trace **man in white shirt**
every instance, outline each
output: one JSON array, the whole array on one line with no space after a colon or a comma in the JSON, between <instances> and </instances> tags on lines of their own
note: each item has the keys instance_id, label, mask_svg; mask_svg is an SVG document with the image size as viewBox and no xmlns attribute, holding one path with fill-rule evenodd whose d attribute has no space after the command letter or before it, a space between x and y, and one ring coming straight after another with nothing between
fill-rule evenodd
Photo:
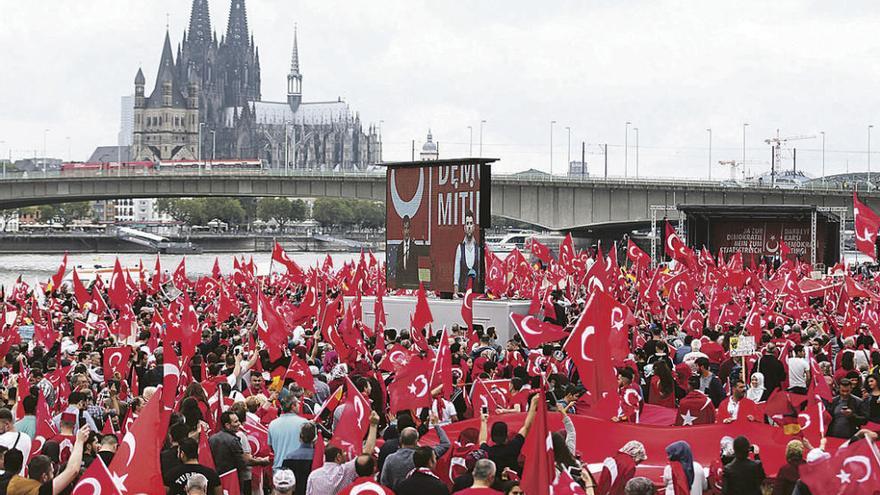
<instances>
[{"instance_id":1,"label":"man in white shirt","mask_svg":"<svg viewBox=\"0 0 880 495\"><path fill-rule=\"evenodd\" d=\"M803 345L799 344L794 347L793 352L795 357L788 358L787 362L789 371L788 376L789 386L788 391L794 393L805 395L807 392L807 386L810 379L810 367L808 362L805 357L805 350Z\"/></svg>"},{"instance_id":2,"label":"man in white shirt","mask_svg":"<svg viewBox=\"0 0 880 495\"><path fill-rule=\"evenodd\" d=\"M468 210L465 212L464 225L465 236L462 242L456 245L453 282L454 288L453 293L459 294L466 290L468 285L468 279L472 280L474 291L477 292L480 290L479 284L482 280L482 248L477 242L474 236L475 230L475 217L472 211Z\"/></svg>"},{"instance_id":3,"label":"man in white shirt","mask_svg":"<svg viewBox=\"0 0 880 495\"><path fill-rule=\"evenodd\" d=\"M14 419L11 411L6 408L0 408L0 438L0 445L9 449L16 449L22 452L24 459L28 459L31 451L31 439L27 434L15 431L14 424ZM20 475L24 477L24 466L22 466Z\"/></svg>"}]
</instances>

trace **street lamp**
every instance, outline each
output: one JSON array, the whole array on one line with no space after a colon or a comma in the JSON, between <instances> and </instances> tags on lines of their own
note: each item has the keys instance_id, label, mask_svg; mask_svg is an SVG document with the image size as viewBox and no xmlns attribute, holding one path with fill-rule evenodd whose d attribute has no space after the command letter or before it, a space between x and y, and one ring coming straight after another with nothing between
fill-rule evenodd
<instances>
[{"instance_id":1,"label":"street lamp","mask_svg":"<svg viewBox=\"0 0 880 495\"><path fill-rule=\"evenodd\" d=\"M568 134L567 149L567 162L566 166L570 169L571 165L571 151L570 147L571 143L571 128L570 126L566 126L567 134Z\"/></svg>"},{"instance_id":2,"label":"street lamp","mask_svg":"<svg viewBox=\"0 0 880 495\"><path fill-rule=\"evenodd\" d=\"M43 136L43 172L45 175L46 171L46 156L47 152L46 149L47 133L51 130L49 129L44 129Z\"/></svg>"},{"instance_id":3,"label":"street lamp","mask_svg":"<svg viewBox=\"0 0 880 495\"><path fill-rule=\"evenodd\" d=\"M706 130L708 134L709 143L708 164L709 165L708 172L708 178L711 182L712 158L712 128L707 128Z\"/></svg>"},{"instance_id":4,"label":"street lamp","mask_svg":"<svg viewBox=\"0 0 880 495\"><path fill-rule=\"evenodd\" d=\"M628 129L631 124L631 121L626 121L625 126L625 163L624 178L626 178L628 174Z\"/></svg>"},{"instance_id":5,"label":"street lamp","mask_svg":"<svg viewBox=\"0 0 880 495\"><path fill-rule=\"evenodd\" d=\"M479 141L479 156L482 157L483 145L483 128L484 124L488 121L484 120L481 120L480 124Z\"/></svg>"},{"instance_id":6,"label":"street lamp","mask_svg":"<svg viewBox=\"0 0 880 495\"><path fill-rule=\"evenodd\" d=\"M198 160L198 169L200 175L203 165L202 156L202 128L207 124L203 122L199 122L198 135L197 152Z\"/></svg>"},{"instance_id":7,"label":"street lamp","mask_svg":"<svg viewBox=\"0 0 880 495\"><path fill-rule=\"evenodd\" d=\"M553 127L556 122L557 121L553 120L551 121L550 122L550 173L552 179L553 171Z\"/></svg>"},{"instance_id":8,"label":"street lamp","mask_svg":"<svg viewBox=\"0 0 880 495\"><path fill-rule=\"evenodd\" d=\"M821 131L820 133L822 137L822 180L824 186L826 180L825 177L825 131Z\"/></svg>"},{"instance_id":9,"label":"street lamp","mask_svg":"<svg viewBox=\"0 0 880 495\"><path fill-rule=\"evenodd\" d=\"M867 166L868 164L867 171L868 169L867 176L867 181L870 186L871 179L871 130L873 127L873 125L868 125L868 137Z\"/></svg>"},{"instance_id":10,"label":"street lamp","mask_svg":"<svg viewBox=\"0 0 880 495\"><path fill-rule=\"evenodd\" d=\"M471 157L473 156L473 127L471 126L466 126L469 130L469 136L470 134L469 143L469 152L468 156Z\"/></svg>"},{"instance_id":11,"label":"street lamp","mask_svg":"<svg viewBox=\"0 0 880 495\"><path fill-rule=\"evenodd\" d=\"M743 140L742 157L743 175L745 175L745 171L746 165L745 166L746 158L746 127L750 125L747 123L743 123ZM775 172L772 178L771 176L771 185L775 185Z\"/></svg>"},{"instance_id":12,"label":"street lamp","mask_svg":"<svg viewBox=\"0 0 880 495\"><path fill-rule=\"evenodd\" d=\"M635 166L636 173L635 173L637 180L639 176L639 130L636 126L634 129L636 142L635 141L636 153L636 168Z\"/></svg>"}]
</instances>

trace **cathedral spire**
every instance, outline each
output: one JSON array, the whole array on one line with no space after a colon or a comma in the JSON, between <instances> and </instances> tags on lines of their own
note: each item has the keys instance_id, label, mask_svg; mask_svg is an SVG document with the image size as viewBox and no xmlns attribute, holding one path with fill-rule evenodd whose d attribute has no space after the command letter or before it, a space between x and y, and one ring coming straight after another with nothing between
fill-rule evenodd
<instances>
[{"instance_id":1,"label":"cathedral spire","mask_svg":"<svg viewBox=\"0 0 880 495\"><path fill-rule=\"evenodd\" d=\"M249 43L249 33L247 21L247 16L245 4L245 0L231 0L230 13L229 13L226 36L226 41L235 46L247 46Z\"/></svg>"},{"instance_id":2,"label":"cathedral spire","mask_svg":"<svg viewBox=\"0 0 880 495\"><path fill-rule=\"evenodd\" d=\"M300 75L300 70L298 53L297 30L297 26L295 23L294 32L294 36L292 52L291 65L291 74Z\"/></svg>"},{"instance_id":3,"label":"cathedral spire","mask_svg":"<svg viewBox=\"0 0 880 495\"><path fill-rule=\"evenodd\" d=\"M172 47L170 40L170 34L167 29L163 49L155 82L154 94L161 94L162 85L165 81L169 81L173 82L175 78L174 75L175 68L174 57Z\"/></svg>"},{"instance_id":4,"label":"cathedral spire","mask_svg":"<svg viewBox=\"0 0 880 495\"><path fill-rule=\"evenodd\" d=\"M206 44L211 42L211 25L208 0L193 0L187 39L191 42L197 44Z\"/></svg>"}]
</instances>

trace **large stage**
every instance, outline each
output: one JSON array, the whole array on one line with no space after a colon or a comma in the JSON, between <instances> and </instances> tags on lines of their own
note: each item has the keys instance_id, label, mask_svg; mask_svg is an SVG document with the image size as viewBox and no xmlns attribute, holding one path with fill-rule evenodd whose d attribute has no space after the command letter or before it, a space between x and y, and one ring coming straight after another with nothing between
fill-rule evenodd
<instances>
[{"instance_id":1,"label":"large stage","mask_svg":"<svg viewBox=\"0 0 880 495\"><path fill-rule=\"evenodd\" d=\"M502 300L498 301L480 300L473 300L473 321L475 325L480 325L485 328L494 327L500 343L504 342L517 333L509 317L510 313L526 314L531 303L526 300ZM409 328L411 315L415 312L416 297L388 296L383 299L387 328L402 329ZM455 323L464 324L461 314L462 299L440 299L432 298L428 300L434 320L433 328L438 331L442 328L444 324L450 326ZM375 297L362 297L363 323L372 327L375 319L374 307ZM346 296L346 302L350 303L351 298Z\"/></svg>"},{"instance_id":2,"label":"large stage","mask_svg":"<svg viewBox=\"0 0 880 495\"><path fill-rule=\"evenodd\" d=\"M831 266L838 262L842 251L841 242L846 209L808 205L678 205L678 210L684 214L687 245L696 249L706 248L714 254L721 252L726 258L735 253L741 253L745 262L749 263L753 257L757 262L763 257L774 257L780 255L782 240L791 250L791 254L810 264Z\"/></svg>"}]
</instances>

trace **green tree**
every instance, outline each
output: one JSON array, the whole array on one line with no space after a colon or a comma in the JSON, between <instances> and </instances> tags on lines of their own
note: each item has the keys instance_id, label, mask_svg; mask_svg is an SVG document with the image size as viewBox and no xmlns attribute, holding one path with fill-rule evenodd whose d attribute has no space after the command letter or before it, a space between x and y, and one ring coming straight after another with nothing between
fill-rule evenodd
<instances>
[{"instance_id":1,"label":"green tree","mask_svg":"<svg viewBox=\"0 0 880 495\"><path fill-rule=\"evenodd\" d=\"M257 204L257 215L261 220L268 221L274 219L282 229L288 222L304 220L307 209L305 202L299 199L292 201L285 198L278 198L264 197L259 200Z\"/></svg>"},{"instance_id":2,"label":"green tree","mask_svg":"<svg viewBox=\"0 0 880 495\"><path fill-rule=\"evenodd\" d=\"M218 197L214 198L200 198L193 201L202 201L202 216L200 224L204 225L216 218L231 225L241 223L245 216L245 211L238 199L229 197Z\"/></svg>"},{"instance_id":3,"label":"green tree","mask_svg":"<svg viewBox=\"0 0 880 495\"><path fill-rule=\"evenodd\" d=\"M38 207L41 219L44 223L55 222L59 223L65 227L74 221L90 217L91 211L91 205L87 202L76 202L74 203L64 203L56 205L42 205Z\"/></svg>"},{"instance_id":4,"label":"green tree","mask_svg":"<svg viewBox=\"0 0 880 495\"><path fill-rule=\"evenodd\" d=\"M350 204L350 200L339 198L320 198L315 201L313 208L313 219L323 226L328 228L332 231L336 228L346 227L352 224L354 215Z\"/></svg>"},{"instance_id":5,"label":"green tree","mask_svg":"<svg viewBox=\"0 0 880 495\"><path fill-rule=\"evenodd\" d=\"M356 215L356 223L362 228L372 230L377 230L381 228L385 225L385 210L383 202L364 201L360 201L355 211Z\"/></svg>"}]
</instances>

